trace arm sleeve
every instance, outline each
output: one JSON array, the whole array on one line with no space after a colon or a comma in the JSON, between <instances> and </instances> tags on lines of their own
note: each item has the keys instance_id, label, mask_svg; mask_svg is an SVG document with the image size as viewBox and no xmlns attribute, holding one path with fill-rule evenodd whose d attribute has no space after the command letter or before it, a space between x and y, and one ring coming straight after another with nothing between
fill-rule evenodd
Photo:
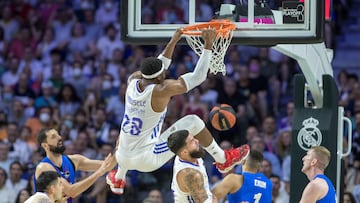
<instances>
[{"instance_id":1,"label":"arm sleeve","mask_svg":"<svg viewBox=\"0 0 360 203\"><path fill-rule=\"evenodd\" d=\"M161 54L157 57L157 58L161 60L163 63L165 69L166 71L169 67L171 63L171 59L166 58L166 57Z\"/></svg>"},{"instance_id":2,"label":"arm sleeve","mask_svg":"<svg viewBox=\"0 0 360 203\"><path fill-rule=\"evenodd\" d=\"M206 79L210 64L210 61L212 57L212 52L211 50L203 49L203 51L201 55L193 72L188 73L184 74L181 76L179 77L182 77L186 85L187 91L189 91L195 87L201 84Z\"/></svg>"}]
</instances>

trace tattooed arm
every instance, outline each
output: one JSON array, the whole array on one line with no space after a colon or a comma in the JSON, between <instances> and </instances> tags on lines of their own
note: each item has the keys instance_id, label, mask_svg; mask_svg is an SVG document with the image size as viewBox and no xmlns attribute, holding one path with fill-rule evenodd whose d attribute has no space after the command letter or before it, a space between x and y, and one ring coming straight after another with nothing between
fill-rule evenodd
<instances>
[{"instance_id":1,"label":"tattooed arm","mask_svg":"<svg viewBox=\"0 0 360 203\"><path fill-rule=\"evenodd\" d=\"M177 181L181 190L184 192L190 193L193 199L196 203L202 203L209 198L205 189L204 184L204 180L202 174L198 171L192 168L186 168L178 172L177 177Z\"/></svg>"}]
</instances>

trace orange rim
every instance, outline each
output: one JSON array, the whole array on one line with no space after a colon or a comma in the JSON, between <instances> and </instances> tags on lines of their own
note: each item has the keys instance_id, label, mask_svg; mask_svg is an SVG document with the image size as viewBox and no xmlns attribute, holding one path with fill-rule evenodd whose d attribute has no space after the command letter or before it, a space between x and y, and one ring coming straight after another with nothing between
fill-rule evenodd
<instances>
[{"instance_id":1,"label":"orange rim","mask_svg":"<svg viewBox=\"0 0 360 203\"><path fill-rule=\"evenodd\" d=\"M225 35L231 30L235 30L236 27L235 24L230 21L231 20L225 19L227 20L212 20L208 22L204 23L202 23L186 26L183 29L183 34L192 36L197 35L201 35L201 30L209 28L213 28L217 30L216 31L217 34L222 33L220 34Z\"/></svg>"}]
</instances>

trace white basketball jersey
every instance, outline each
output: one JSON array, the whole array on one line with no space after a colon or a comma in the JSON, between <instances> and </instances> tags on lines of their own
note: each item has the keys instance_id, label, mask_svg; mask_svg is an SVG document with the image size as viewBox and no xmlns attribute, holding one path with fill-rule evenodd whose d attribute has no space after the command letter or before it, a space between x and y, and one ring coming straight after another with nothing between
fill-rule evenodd
<instances>
[{"instance_id":1,"label":"white basketball jersey","mask_svg":"<svg viewBox=\"0 0 360 203\"><path fill-rule=\"evenodd\" d=\"M120 138L120 145L119 150L127 155L136 154L139 152L143 151L142 148L153 144L157 141L157 137L160 136L162 126L166 113L167 108L162 112L154 112L151 105L151 100L152 94L155 84L149 85L141 92L138 86L140 79L133 79L129 84L127 88L125 101L125 111L124 116L121 127Z\"/></svg>"},{"instance_id":2,"label":"white basketball jersey","mask_svg":"<svg viewBox=\"0 0 360 203\"><path fill-rule=\"evenodd\" d=\"M204 182L204 187L210 200L212 199L212 194L209 187L208 178L205 166L204 165L203 159L199 158L198 161L198 165L193 163L182 160L177 156L176 157L174 161L173 174L173 175L171 187L172 190L174 195L174 202L177 203L195 202L190 194L191 193L186 193L180 190L176 178L178 172L183 169L188 168L192 168L199 171L203 176Z\"/></svg>"}]
</instances>

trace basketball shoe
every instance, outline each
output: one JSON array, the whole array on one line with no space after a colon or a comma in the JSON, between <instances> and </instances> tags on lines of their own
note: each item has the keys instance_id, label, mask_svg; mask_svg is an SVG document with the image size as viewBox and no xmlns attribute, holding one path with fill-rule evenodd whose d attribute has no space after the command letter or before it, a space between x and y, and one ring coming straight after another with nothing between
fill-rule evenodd
<instances>
[{"instance_id":1,"label":"basketball shoe","mask_svg":"<svg viewBox=\"0 0 360 203\"><path fill-rule=\"evenodd\" d=\"M117 170L111 170L106 177L106 181L108 185L109 185L111 190L114 194L118 194L119 195L123 194L126 181L119 179L117 181L115 176L117 172Z\"/></svg>"},{"instance_id":2,"label":"basketball shoe","mask_svg":"<svg viewBox=\"0 0 360 203\"><path fill-rule=\"evenodd\" d=\"M215 163L217 169L222 173L227 173L237 165L240 164L246 159L250 152L250 146L246 144L237 148L233 148L229 150L224 150L226 159L226 162L224 163Z\"/></svg>"}]
</instances>

